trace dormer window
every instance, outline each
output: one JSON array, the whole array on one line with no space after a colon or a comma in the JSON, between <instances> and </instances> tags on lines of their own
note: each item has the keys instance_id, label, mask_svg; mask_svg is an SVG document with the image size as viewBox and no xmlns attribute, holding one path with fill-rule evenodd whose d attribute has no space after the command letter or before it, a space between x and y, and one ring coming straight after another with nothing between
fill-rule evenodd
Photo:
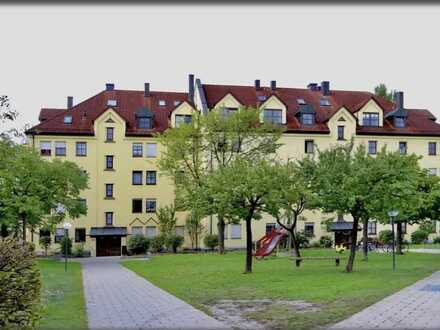
<instances>
[{"instance_id":1,"label":"dormer window","mask_svg":"<svg viewBox=\"0 0 440 330\"><path fill-rule=\"evenodd\" d=\"M159 100L158 103L159 106L166 106L166 101L164 100Z\"/></svg>"},{"instance_id":2,"label":"dormer window","mask_svg":"<svg viewBox=\"0 0 440 330\"><path fill-rule=\"evenodd\" d=\"M266 99L266 96L262 95L258 95L257 98L258 101L262 102L266 101L267 97Z\"/></svg>"},{"instance_id":3,"label":"dormer window","mask_svg":"<svg viewBox=\"0 0 440 330\"><path fill-rule=\"evenodd\" d=\"M192 121L192 116L190 115L175 115L175 127L179 127L182 124L190 124Z\"/></svg>"},{"instance_id":4,"label":"dormer window","mask_svg":"<svg viewBox=\"0 0 440 330\"><path fill-rule=\"evenodd\" d=\"M302 98L298 98L297 101L298 104L301 105L305 105L306 103L306 101Z\"/></svg>"},{"instance_id":5,"label":"dormer window","mask_svg":"<svg viewBox=\"0 0 440 330\"><path fill-rule=\"evenodd\" d=\"M65 115L63 121L64 123L65 124L72 124L72 116L70 115L66 116Z\"/></svg>"},{"instance_id":6,"label":"dormer window","mask_svg":"<svg viewBox=\"0 0 440 330\"><path fill-rule=\"evenodd\" d=\"M152 118L145 117L142 117L138 118L138 128L144 129L148 129L152 128Z\"/></svg>"},{"instance_id":7,"label":"dormer window","mask_svg":"<svg viewBox=\"0 0 440 330\"><path fill-rule=\"evenodd\" d=\"M223 110L223 115L224 117L228 117L230 115L238 112L238 108L226 107Z\"/></svg>"},{"instance_id":8,"label":"dormer window","mask_svg":"<svg viewBox=\"0 0 440 330\"><path fill-rule=\"evenodd\" d=\"M329 100L326 98L321 98L320 101L320 105L323 106L329 106L331 105Z\"/></svg>"},{"instance_id":9,"label":"dormer window","mask_svg":"<svg viewBox=\"0 0 440 330\"><path fill-rule=\"evenodd\" d=\"M152 111L150 109L146 108L141 108L135 113L137 124L137 128L142 129L152 129L153 127L154 115Z\"/></svg>"},{"instance_id":10,"label":"dormer window","mask_svg":"<svg viewBox=\"0 0 440 330\"><path fill-rule=\"evenodd\" d=\"M117 105L117 100L113 99L109 99L108 101L107 99L107 106L112 107L118 106Z\"/></svg>"},{"instance_id":11,"label":"dormer window","mask_svg":"<svg viewBox=\"0 0 440 330\"><path fill-rule=\"evenodd\" d=\"M303 113L301 116L301 123L304 125L313 125L315 122L315 115L311 113Z\"/></svg>"},{"instance_id":12,"label":"dormer window","mask_svg":"<svg viewBox=\"0 0 440 330\"><path fill-rule=\"evenodd\" d=\"M379 127L379 113L370 113L366 112L364 113L363 114L363 126L368 127Z\"/></svg>"},{"instance_id":13,"label":"dormer window","mask_svg":"<svg viewBox=\"0 0 440 330\"><path fill-rule=\"evenodd\" d=\"M274 124L282 124L282 110L278 109L264 109L264 122Z\"/></svg>"},{"instance_id":14,"label":"dormer window","mask_svg":"<svg viewBox=\"0 0 440 330\"><path fill-rule=\"evenodd\" d=\"M404 128L405 126L405 118L403 117L394 117L394 126L397 128Z\"/></svg>"}]
</instances>

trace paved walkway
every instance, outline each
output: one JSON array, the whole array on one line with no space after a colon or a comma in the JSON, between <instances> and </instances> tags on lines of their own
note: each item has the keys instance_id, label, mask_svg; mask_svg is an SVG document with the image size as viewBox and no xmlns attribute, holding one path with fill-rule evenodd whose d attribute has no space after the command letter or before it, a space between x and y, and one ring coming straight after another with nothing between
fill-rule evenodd
<instances>
[{"instance_id":1,"label":"paved walkway","mask_svg":"<svg viewBox=\"0 0 440 330\"><path fill-rule=\"evenodd\" d=\"M160 289L138 275L119 264L119 258L91 258L83 261L83 280L86 300L89 329L222 329L227 328L219 322L172 295Z\"/></svg>"},{"instance_id":2,"label":"paved walkway","mask_svg":"<svg viewBox=\"0 0 440 330\"><path fill-rule=\"evenodd\" d=\"M440 329L440 272L436 272L430 276L380 301L347 319L331 327L331 329Z\"/></svg>"},{"instance_id":3,"label":"paved walkway","mask_svg":"<svg viewBox=\"0 0 440 330\"><path fill-rule=\"evenodd\" d=\"M417 249L409 249L409 252L418 253L427 253L436 254L440 254L440 249L434 249L424 248L421 248Z\"/></svg>"}]
</instances>

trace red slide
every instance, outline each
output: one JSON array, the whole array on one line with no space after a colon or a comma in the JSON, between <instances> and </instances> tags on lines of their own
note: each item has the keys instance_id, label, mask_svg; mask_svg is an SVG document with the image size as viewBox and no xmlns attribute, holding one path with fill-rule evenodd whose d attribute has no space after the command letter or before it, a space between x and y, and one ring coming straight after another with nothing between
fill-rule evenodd
<instances>
[{"instance_id":1,"label":"red slide","mask_svg":"<svg viewBox=\"0 0 440 330\"><path fill-rule=\"evenodd\" d=\"M260 257L264 257L270 255L273 251L282 238L286 235L284 231L276 230L272 230L271 232L267 234L258 241L257 244L259 247L253 255L253 256Z\"/></svg>"}]
</instances>

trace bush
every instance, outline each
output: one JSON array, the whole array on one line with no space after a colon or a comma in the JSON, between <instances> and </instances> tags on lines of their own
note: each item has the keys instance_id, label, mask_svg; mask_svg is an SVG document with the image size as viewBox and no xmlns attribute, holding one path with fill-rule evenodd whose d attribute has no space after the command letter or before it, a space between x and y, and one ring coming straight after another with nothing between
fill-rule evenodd
<instances>
[{"instance_id":1,"label":"bush","mask_svg":"<svg viewBox=\"0 0 440 330\"><path fill-rule=\"evenodd\" d=\"M41 286L40 274L35 264L34 256L28 244L24 245L10 238L0 239L0 329L26 329L34 327L39 317Z\"/></svg>"},{"instance_id":2,"label":"bush","mask_svg":"<svg viewBox=\"0 0 440 330\"><path fill-rule=\"evenodd\" d=\"M45 252L45 256L47 256L47 252L48 248L49 247L51 243L51 239L50 236L41 236L39 240L39 245L43 248Z\"/></svg>"},{"instance_id":3,"label":"bush","mask_svg":"<svg viewBox=\"0 0 440 330\"><path fill-rule=\"evenodd\" d=\"M175 235L169 235L166 239L165 243L166 243L167 248L173 251L173 253L176 253L178 248L182 245L184 241L184 237L183 236Z\"/></svg>"},{"instance_id":4,"label":"bush","mask_svg":"<svg viewBox=\"0 0 440 330\"><path fill-rule=\"evenodd\" d=\"M219 235L209 234L205 236L203 242L204 240L204 245L210 249L213 250L219 245L218 236Z\"/></svg>"},{"instance_id":5,"label":"bush","mask_svg":"<svg viewBox=\"0 0 440 330\"><path fill-rule=\"evenodd\" d=\"M165 243L165 238L163 235L159 235L150 240L150 249L153 253L157 253L162 251Z\"/></svg>"},{"instance_id":6,"label":"bush","mask_svg":"<svg viewBox=\"0 0 440 330\"><path fill-rule=\"evenodd\" d=\"M331 237L327 235L323 235L319 240L320 246L326 248L331 248L333 245L333 241Z\"/></svg>"},{"instance_id":7,"label":"bush","mask_svg":"<svg viewBox=\"0 0 440 330\"><path fill-rule=\"evenodd\" d=\"M297 232L295 236L296 237L296 241L299 247L300 248L304 248L308 247L310 242L310 238L308 236L307 237L303 231L299 231L301 232Z\"/></svg>"},{"instance_id":8,"label":"bush","mask_svg":"<svg viewBox=\"0 0 440 330\"><path fill-rule=\"evenodd\" d=\"M90 257L91 253L90 251L85 249L84 247L84 243L78 243L77 245L76 243L73 253L73 255L76 257L82 258L83 257Z\"/></svg>"},{"instance_id":9,"label":"bush","mask_svg":"<svg viewBox=\"0 0 440 330\"><path fill-rule=\"evenodd\" d=\"M309 247L314 248L320 248L321 246L321 245L320 241L315 241L311 243L310 243Z\"/></svg>"},{"instance_id":10,"label":"bush","mask_svg":"<svg viewBox=\"0 0 440 330\"><path fill-rule=\"evenodd\" d=\"M427 240L429 235L429 233L423 230L419 229L418 229L411 234L411 240L413 244L420 244Z\"/></svg>"},{"instance_id":11,"label":"bush","mask_svg":"<svg viewBox=\"0 0 440 330\"><path fill-rule=\"evenodd\" d=\"M436 244L440 244L440 237L436 237L433 239L433 243Z\"/></svg>"},{"instance_id":12,"label":"bush","mask_svg":"<svg viewBox=\"0 0 440 330\"><path fill-rule=\"evenodd\" d=\"M142 235L132 235L128 241L128 245L127 247L130 254L143 254L147 252L150 245L150 240L146 237Z\"/></svg>"},{"instance_id":13,"label":"bush","mask_svg":"<svg viewBox=\"0 0 440 330\"><path fill-rule=\"evenodd\" d=\"M60 241L60 251L63 256L65 256L66 247L67 245L67 256L72 255L72 241L69 237L63 236Z\"/></svg>"},{"instance_id":14,"label":"bush","mask_svg":"<svg viewBox=\"0 0 440 330\"><path fill-rule=\"evenodd\" d=\"M393 239L393 235L391 230L383 230L379 232L379 241L383 244L392 244Z\"/></svg>"}]
</instances>

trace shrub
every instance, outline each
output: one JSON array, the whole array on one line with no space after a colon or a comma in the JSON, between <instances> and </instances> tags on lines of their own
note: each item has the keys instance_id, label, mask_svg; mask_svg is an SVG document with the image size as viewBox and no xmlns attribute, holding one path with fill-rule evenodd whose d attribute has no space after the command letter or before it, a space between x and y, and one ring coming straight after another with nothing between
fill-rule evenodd
<instances>
[{"instance_id":1,"label":"shrub","mask_svg":"<svg viewBox=\"0 0 440 330\"><path fill-rule=\"evenodd\" d=\"M85 257L86 253L85 249L84 248L84 244L82 243L78 243L80 244L76 244L74 250L73 255L76 257Z\"/></svg>"},{"instance_id":2,"label":"shrub","mask_svg":"<svg viewBox=\"0 0 440 330\"><path fill-rule=\"evenodd\" d=\"M184 237L183 236L175 235L168 235L165 242L168 249L170 249L174 252L172 253L176 253L178 248L182 245L184 241Z\"/></svg>"},{"instance_id":3,"label":"shrub","mask_svg":"<svg viewBox=\"0 0 440 330\"><path fill-rule=\"evenodd\" d=\"M47 252L48 248L49 247L51 243L51 239L50 236L41 236L39 240L39 242L40 246L44 249L45 253L45 256L47 256Z\"/></svg>"},{"instance_id":4,"label":"shrub","mask_svg":"<svg viewBox=\"0 0 440 330\"><path fill-rule=\"evenodd\" d=\"M204 237L204 242L205 246L212 250L213 250L217 247L219 243L218 239L218 235L210 234L209 234Z\"/></svg>"},{"instance_id":5,"label":"shrub","mask_svg":"<svg viewBox=\"0 0 440 330\"><path fill-rule=\"evenodd\" d=\"M310 246L312 248L320 248L321 246L321 245L320 241L315 241L311 243Z\"/></svg>"},{"instance_id":6,"label":"shrub","mask_svg":"<svg viewBox=\"0 0 440 330\"><path fill-rule=\"evenodd\" d=\"M24 245L10 238L0 239L0 329L24 329L33 328L39 317L41 286L40 274L35 264L34 256L28 244Z\"/></svg>"},{"instance_id":7,"label":"shrub","mask_svg":"<svg viewBox=\"0 0 440 330\"><path fill-rule=\"evenodd\" d=\"M393 239L393 235L391 230L383 230L379 232L379 241L383 244L392 244Z\"/></svg>"},{"instance_id":8,"label":"shrub","mask_svg":"<svg viewBox=\"0 0 440 330\"><path fill-rule=\"evenodd\" d=\"M299 231L301 232L297 232L295 238L296 236L296 241L298 245L300 248L304 248L308 247L310 242L310 238L308 236L307 237L303 231Z\"/></svg>"},{"instance_id":9,"label":"shrub","mask_svg":"<svg viewBox=\"0 0 440 330\"><path fill-rule=\"evenodd\" d=\"M157 253L162 251L164 246L165 241L165 237L163 235L159 235L151 239L150 245L150 249L153 253Z\"/></svg>"},{"instance_id":10,"label":"shrub","mask_svg":"<svg viewBox=\"0 0 440 330\"><path fill-rule=\"evenodd\" d=\"M132 254L143 254L147 252L150 245L150 240L146 237L142 235L134 235L132 236L131 236L128 242L128 251Z\"/></svg>"},{"instance_id":11,"label":"shrub","mask_svg":"<svg viewBox=\"0 0 440 330\"><path fill-rule=\"evenodd\" d=\"M423 230L419 229L418 229L411 234L411 240L413 244L420 244L427 240L429 235L429 233Z\"/></svg>"},{"instance_id":12,"label":"shrub","mask_svg":"<svg viewBox=\"0 0 440 330\"><path fill-rule=\"evenodd\" d=\"M69 237L63 236L60 241L60 251L63 256L65 256L66 248L67 246L67 256L72 255L72 241Z\"/></svg>"},{"instance_id":13,"label":"shrub","mask_svg":"<svg viewBox=\"0 0 440 330\"><path fill-rule=\"evenodd\" d=\"M331 237L327 235L323 235L319 240L320 245L325 248L331 248L333 245L333 241Z\"/></svg>"},{"instance_id":14,"label":"shrub","mask_svg":"<svg viewBox=\"0 0 440 330\"><path fill-rule=\"evenodd\" d=\"M433 243L436 244L440 244L440 237L436 237L433 239Z\"/></svg>"}]
</instances>

